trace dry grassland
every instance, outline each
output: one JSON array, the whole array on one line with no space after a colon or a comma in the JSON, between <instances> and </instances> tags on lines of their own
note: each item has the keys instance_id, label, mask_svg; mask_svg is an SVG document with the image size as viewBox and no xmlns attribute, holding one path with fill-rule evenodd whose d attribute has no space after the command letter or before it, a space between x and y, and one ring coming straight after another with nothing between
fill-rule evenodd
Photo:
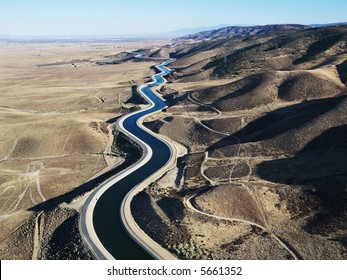
<instances>
[{"instance_id":1,"label":"dry grassland","mask_svg":"<svg viewBox=\"0 0 347 280\"><path fill-rule=\"evenodd\" d=\"M72 258L87 258L91 257L84 249L80 238L74 239L79 234L77 228L78 214L73 208L79 208L82 204L81 196L97 185L74 192L80 185L123 162L123 158L110 152L113 141L112 129L107 121L129 111L129 105L125 106L124 102L132 96L132 83L143 83L153 72L149 69L153 62L130 62L119 65L96 65L96 61L123 51L147 47L161 42L136 42L132 43L104 44L85 43L75 44L0 44L0 212L0 259ZM66 238L58 242L59 232L64 233Z\"/></svg>"}]
</instances>

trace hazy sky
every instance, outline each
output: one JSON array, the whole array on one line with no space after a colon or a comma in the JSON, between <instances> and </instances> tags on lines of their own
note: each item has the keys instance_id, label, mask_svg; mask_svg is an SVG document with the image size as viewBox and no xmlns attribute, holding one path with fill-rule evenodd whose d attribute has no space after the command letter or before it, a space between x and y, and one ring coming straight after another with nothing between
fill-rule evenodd
<instances>
[{"instance_id":1,"label":"hazy sky","mask_svg":"<svg viewBox=\"0 0 347 280\"><path fill-rule=\"evenodd\" d=\"M317 0L290 0L286 1L278 0L240 0L236 1L230 0L173 0L169 1L159 0L121 0L34 0L0 0L0 35L106 35L145 34L177 30L183 28L206 27L222 24L231 25L244 25L286 23L299 23L303 24L316 23L325 23L347 21L347 0L331 0L327 1Z\"/></svg>"}]
</instances>

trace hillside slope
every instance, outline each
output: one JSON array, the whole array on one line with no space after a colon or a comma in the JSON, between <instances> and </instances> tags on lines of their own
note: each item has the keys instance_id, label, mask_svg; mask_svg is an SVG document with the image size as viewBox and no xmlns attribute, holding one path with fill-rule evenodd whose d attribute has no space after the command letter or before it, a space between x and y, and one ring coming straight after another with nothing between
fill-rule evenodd
<instances>
[{"instance_id":1,"label":"hillside slope","mask_svg":"<svg viewBox=\"0 0 347 280\"><path fill-rule=\"evenodd\" d=\"M347 26L339 26L299 30L287 30L273 33L242 36L199 42L178 44L171 48L170 55L177 59L171 66L175 71L166 86L158 90L169 102L170 107L164 112L147 120L147 127L174 140L187 148L187 154L178 160L176 169L148 188L145 193L158 220L166 226L160 243L182 259L346 259L347 183L347 114L346 62L347 58ZM175 211L180 208L179 214L170 219ZM178 233L178 228L184 232L184 236ZM141 214L147 210L140 207ZM140 223L140 214L136 216Z\"/></svg>"},{"instance_id":2,"label":"hillside slope","mask_svg":"<svg viewBox=\"0 0 347 280\"><path fill-rule=\"evenodd\" d=\"M311 28L309 26L296 24L277 24L275 25L251 26L232 26L224 27L214 30L204 31L193 34L180 37L178 40L216 40L238 36L261 35L271 33L284 31L289 30L298 30Z\"/></svg>"}]
</instances>

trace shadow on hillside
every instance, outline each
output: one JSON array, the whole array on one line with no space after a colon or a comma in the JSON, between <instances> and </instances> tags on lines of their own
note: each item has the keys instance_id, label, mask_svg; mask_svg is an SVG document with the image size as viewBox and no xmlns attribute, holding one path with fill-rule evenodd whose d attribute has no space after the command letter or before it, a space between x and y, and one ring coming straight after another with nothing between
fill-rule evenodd
<instances>
[{"instance_id":1,"label":"shadow on hillside","mask_svg":"<svg viewBox=\"0 0 347 280\"><path fill-rule=\"evenodd\" d=\"M344 61L344 62L336 66L339 76L342 82L347 86L347 60Z\"/></svg>"},{"instance_id":2,"label":"shadow on hillside","mask_svg":"<svg viewBox=\"0 0 347 280\"><path fill-rule=\"evenodd\" d=\"M150 199L149 195L144 192L141 192L135 196L131 202L131 212L136 222L142 230L143 230L154 240L160 244L165 244L166 238L169 232L169 229L156 212L152 205L151 199Z\"/></svg>"},{"instance_id":3,"label":"shadow on hillside","mask_svg":"<svg viewBox=\"0 0 347 280\"><path fill-rule=\"evenodd\" d=\"M241 143L244 143L261 141L273 138L290 130L299 128L336 107L347 98L347 96L340 96L338 97L330 98L307 101L307 102L289 106L272 111L248 124L242 129L235 133L222 139L211 146L211 149L215 149L230 145L236 144L235 137L240 139Z\"/></svg>"},{"instance_id":4,"label":"shadow on hillside","mask_svg":"<svg viewBox=\"0 0 347 280\"><path fill-rule=\"evenodd\" d=\"M263 162L257 166L257 175L262 179L273 182L301 187L302 191L306 193L307 197L306 202L312 206L311 208L315 210L315 215L308 220L304 228L307 231L314 234L330 234L336 232L336 228L343 230L347 229L346 221L347 215L347 137L347 125L336 127L327 130L307 144L300 152L289 158L272 160Z\"/></svg>"},{"instance_id":5,"label":"shadow on hillside","mask_svg":"<svg viewBox=\"0 0 347 280\"><path fill-rule=\"evenodd\" d=\"M124 103L127 104L134 104L138 105L143 104L148 104L148 103L144 97L138 92L138 87L137 85L133 85L132 88L132 94L130 98Z\"/></svg>"},{"instance_id":6,"label":"shadow on hillside","mask_svg":"<svg viewBox=\"0 0 347 280\"><path fill-rule=\"evenodd\" d=\"M49 243L46 249L47 250L46 257L48 259L62 260L83 259L88 260L94 257L89 253L85 251L81 237L78 228L79 215L77 213L72 216L66 219L53 233L49 241Z\"/></svg>"},{"instance_id":7,"label":"shadow on hillside","mask_svg":"<svg viewBox=\"0 0 347 280\"><path fill-rule=\"evenodd\" d=\"M241 88L222 97L213 102L212 104L219 103L230 99L239 97L248 93L255 89L261 85L264 79L262 74L258 74L260 75L256 75L250 76L240 81L237 81L233 84L245 83L245 85Z\"/></svg>"},{"instance_id":8,"label":"shadow on hillside","mask_svg":"<svg viewBox=\"0 0 347 280\"><path fill-rule=\"evenodd\" d=\"M171 222L175 223L178 221L182 221L184 217L184 210L185 208L181 200L177 198L163 197L165 198L162 198L157 202L158 206L162 209Z\"/></svg>"},{"instance_id":9,"label":"shadow on hillside","mask_svg":"<svg viewBox=\"0 0 347 280\"><path fill-rule=\"evenodd\" d=\"M317 56L319 55L330 48L344 38L345 34L343 33L331 34L327 32L326 34L320 34L321 36L320 40L317 41L311 44L308 48L306 53L301 57L297 59L293 62L294 64L295 65L307 62L313 59Z\"/></svg>"}]
</instances>

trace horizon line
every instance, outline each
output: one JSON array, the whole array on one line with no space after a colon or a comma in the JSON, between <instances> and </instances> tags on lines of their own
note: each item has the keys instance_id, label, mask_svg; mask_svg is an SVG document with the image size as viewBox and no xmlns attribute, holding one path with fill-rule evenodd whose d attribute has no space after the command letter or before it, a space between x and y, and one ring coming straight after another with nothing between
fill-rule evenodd
<instances>
[{"instance_id":1,"label":"horizon line","mask_svg":"<svg viewBox=\"0 0 347 280\"><path fill-rule=\"evenodd\" d=\"M202 31L198 31L197 33L205 31L213 30L217 30L221 28L230 27L245 27L279 25L298 25L307 26L312 28L322 26L322 27L332 25L347 25L347 20L346 22L340 21L341 22L318 23L305 24L301 23L280 23L258 24L234 24L230 25L222 24L216 26L222 26L224 27L214 28L213 26L209 27L185 27L174 30L168 31L164 31L156 33L144 34L136 34L132 33L126 34L63 34L59 35L47 34L28 34L0 34L0 40L7 37L18 38L75 38L79 37L90 38L102 38L125 39L148 38L160 38L162 36L171 37L175 35L169 35L170 33L174 33L182 30L189 29L196 29L207 28Z\"/></svg>"}]
</instances>

